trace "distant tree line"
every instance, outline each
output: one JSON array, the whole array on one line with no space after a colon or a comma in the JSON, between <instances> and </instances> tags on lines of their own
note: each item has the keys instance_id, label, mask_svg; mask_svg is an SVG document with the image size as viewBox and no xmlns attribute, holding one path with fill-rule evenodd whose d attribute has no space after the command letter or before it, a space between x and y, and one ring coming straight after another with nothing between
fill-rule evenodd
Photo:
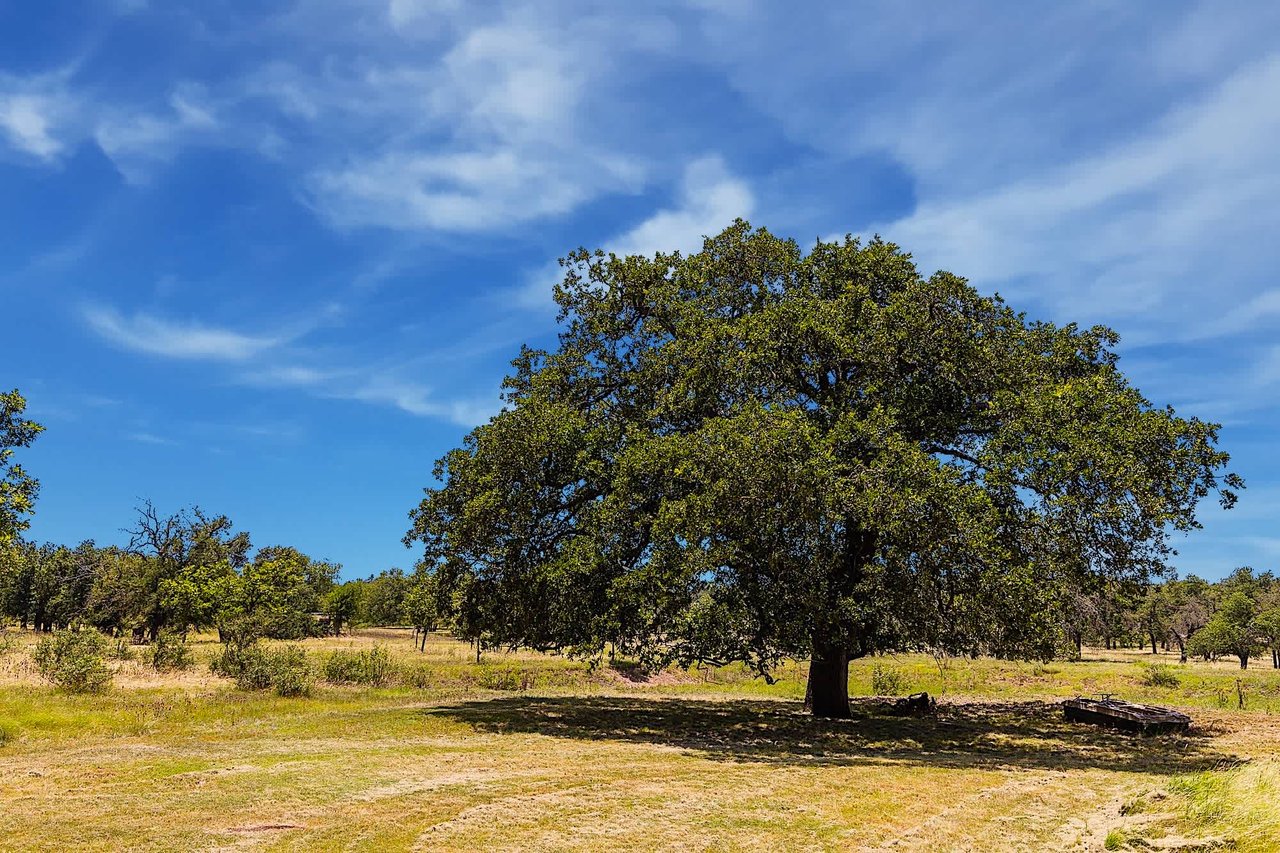
<instances>
[{"instance_id":1,"label":"distant tree line","mask_svg":"<svg viewBox=\"0 0 1280 853\"><path fill-rule=\"evenodd\" d=\"M1280 669L1280 579L1270 572L1255 573L1250 567L1242 567L1214 584L1194 575L1145 585L1106 584L1092 591L1075 593L1066 604L1064 625L1067 640L1078 651L1085 644L1114 648L1127 647L1150 647L1151 651L1177 649L1184 660L1190 657L1210 659L1234 656L1245 669L1251 658L1269 652L1272 666Z\"/></svg>"},{"instance_id":2,"label":"distant tree line","mask_svg":"<svg viewBox=\"0 0 1280 853\"><path fill-rule=\"evenodd\" d=\"M434 629L436 609L431 578L422 569L409 575L396 568L362 580L339 582L340 565L311 558L294 547L274 545L253 550L248 533L235 531L230 518L194 508L164 515L148 501L139 507L128 545L99 546L91 540L75 545L37 544L15 536L0 544L0 621L42 631L87 625L112 635L151 641L165 631L218 630L221 635L248 628L257 636L292 639L339 632L353 625L410 625L426 630Z\"/></svg>"}]
</instances>

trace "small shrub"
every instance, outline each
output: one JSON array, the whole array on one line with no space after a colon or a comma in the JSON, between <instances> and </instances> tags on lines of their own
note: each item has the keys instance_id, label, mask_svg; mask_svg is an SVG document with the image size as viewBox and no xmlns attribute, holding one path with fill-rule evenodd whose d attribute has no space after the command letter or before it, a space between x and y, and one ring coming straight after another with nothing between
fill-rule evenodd
<instances>
[{"instance_id":1,"label":"small shrub","mask_svg":"<svg viewBox=\"0 0 1280 853\"><path fill-rule=\"evenodd\" d=\"M166 630L159 633L150 650L150 661L153 668L159 671L184 670L190 667L192 660L192 654L184 635Z\"/></svg>"},{"instance_id":2,"label":"small shrub","mask_svg":"<svg viewBox=\"0 0 1280 853\"><path fill-rule=\"evenodd\" d=\"M1165 664L1154 664L1147 666L1142 678L1142 682L1145 686L1167 688L1177 688L1181 682L1179 676L1172 666Z\"/></svg>"},{"instance_id":3,"label":"small shrub","mask_svg":"<svg viewBox=\"0 0 1280 853\"><path fill-rule=\"evenodd\" d=\"M311 666L304 650L297 646L288 646L268 652L271 682L277 694L284 697L310 696L313 681Z\"/></svg>"},{"instance_id":4,"label":"small shrub","mask_svg":"<svg viewBox=\"0 0 1280 853\"><path fill-rule=\"evenodd\" d=\"M109 658L122 661L133 661L135 658L135 654L128 641L123 638L117 638L109 647L106 653Z\"/></svg>"},{"instance_id":5,"label":"small shrub","mask_svg":"<svg viewBox=\"0 0 1280 853\"><path fill-rule=\"evenodd\" d=\"M904 692L906 680L902 672L896 669L883 666L878 663L873 666L871 677L871 688L873 695L882 696L897 695Z\"/></svg>"},{"instance_id":6,"label":"small shrub","mask_svg":"<svg viewBox=\"0 0 1280 853\"><path fill-rule=\"evenodd\" d=\"M0 656L3 656L17 649L18 645L17 638L5 628L0 628Z\"/></svg>"},{"instance_id":7,"label":"small shrub","mask_svg":"<svg viewBox=\"0 0 1280 853\"><path fill-rule=\"evenodd\" d=\"M113 678L113 672L104 664L104 655L107 649L107 642L101 634L94 630L61 630L41 640L37 645L33 654L33 659L41 676L62 689L74 693L95 693L104 691Z\"/></svg>"},{"instance_id":8,"label":"small shrub","mask_svg":"<svg viewBox=\"0 0 1280 853\"><path fill-rule=\"evenodd\" d=\"M362 684L376 686L385 685L390 679L393 669L392 663L389 653L383 648L376 646L374 648L358 652L338 650L331 654L325 662L323 670L324 680L336 684Z\"/></svg>"},{"instance_id":9,"label":"small shrub","mask_svg":"<svg viewBox=\"0 0 1280 853\"><path fill-rule=\"evenodd\" d=\"M263 690L273 688L281 696L310 696L312 685L312 670L304 650L296 646L287 646L275 649L264 648L256 640L251 643L245 642L224 645L224 649L211 662L211 669L217 674L234 679L239 688L247 690Z\"/></svg>"},{"instance_id":10,"label":"small shrub","mask_svg":"<svg viewBox=\"0 0 1280 853\"><path fill-rule=\"evenodd\" d=\"M1107 833L1104 842L1104 850L1119 850L1127 844L1127 837L1124 831L1118 828L1114 828Z\"/></svg>"}]
</instances>

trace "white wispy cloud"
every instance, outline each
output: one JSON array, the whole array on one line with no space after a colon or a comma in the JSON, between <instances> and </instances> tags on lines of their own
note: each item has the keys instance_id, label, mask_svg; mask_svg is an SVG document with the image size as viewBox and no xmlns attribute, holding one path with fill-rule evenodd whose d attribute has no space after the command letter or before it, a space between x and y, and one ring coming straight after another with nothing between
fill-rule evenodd
<instances>
[{"instance_id":1,"label":"white wispy cloud","mask_svg":"<svg viewBox=\"0 0 1280 853\"><path fill-rule=\"evenodd\" d=\"M651 255L659 251L694 251L701 247L703 237L717 234L737 218L749 218L755 213L755 198L747 182L741 177L731 174L721 156L707 156L690 162L684 170L675 205L656 212L631 229L609 242L608 250L622 256L633 254Z\"/></svg>"},{"instance_id":2,"label":"white wispy cloud","mask_svg":"<svg viewBox=\"0 0 1280 853\"><path fill-rule=\"evenodd\" d=\"M938 201L924 200L910 217L876 227L932 264L952 268L983 282L1010 282L1008 290L1027 291L1059 311L1086 309L1090 320L1139 317L1148 334L1174 340L1189 333L1178 329L1183 323L1205 321L1236 309L1244 280L1231 253L1214 250L1245 237L1257 240L1280 225L1280 211L1265 202L1280 191L1280 151L1270 142L1280 134L1280 59L1279 55L1241 70L1200 102L1175 110L1131 142L973 195ZM1257 243L1247 262L1252 267L1267 248ZM1235 315L1224 327L1237 327L1245 318ZM1220 282L1211 289L1202 285L1216 277Z\"/></svg>"},{"instance_id":3,"label":"white wispy cloud","mask_svg":"<svg viewBox=\"0 0 1280 853\"><path fill-rule=\"evenodd\" d=\"M468 428L486 420L499 410L501 402L496 390L491 396L475 396L464 398L443 398L428 385L399 377L401 370L392 366L355 364L349 360L344 366L326 369L296 364L269 365L243 373L238 377L241 382L259 387L299 389L319 398L356 401L381 406L390 406L412 415L446 421Z\"/></svg>"},{"instance_id":4,"label":"white wispy cloud","mask_svg":"<svg viewBox=\"0 0 1280 853\"><path fill-rule=\"evenodd\" d=\"M130 432L125 436L128 440L140 443L161 446L175 446L179 442L148 432L142 431Z\"/></svg>"},{"instance_id":5,"label":"white wispy cloud","mask_svg":"<svg viewBox=\"0 0 1280 853\"><path fill-rule=\"evenodd\" d=\"M145 179L156 164L167 161L184 146L201 140L218 141L217 133L222 130L212 105L206 102L206 96L199 87L184 85L170 94L163 110L154 111L116 109L104 110L93 129L93 139L126 179L137 181ZM232 138L221 140L223 144L234 140L235 133Z\"/></svg>"},{"instance_id":6,"label":"white wispy cloud","mask_svg":"<svg viewBox=\"0 0 1280 853\"><path fill-rule=\"evenodd\" d=\"M55 162L68 151L72 144L73 126L78 110L76 101L67 88L66 73L59 72L27 77L0 74L0 136L13 150L46 163Z\"/></svg>"},{"instance_id":7,"label":"white wispy cloud","mask_svg":"<svg viewBox=\"0 0 1280 853\"><path fill-rule=\"evenodd\" d=\"M133 351L179 359L203 359L223 361L244 361L289 342L296 334L251 334L205 324L198 321L177 321L142 313L126 316L111 308L100 306L86 306L83 311L84 318L94 332L116 345Z\"/></svg>"}]
</instances>

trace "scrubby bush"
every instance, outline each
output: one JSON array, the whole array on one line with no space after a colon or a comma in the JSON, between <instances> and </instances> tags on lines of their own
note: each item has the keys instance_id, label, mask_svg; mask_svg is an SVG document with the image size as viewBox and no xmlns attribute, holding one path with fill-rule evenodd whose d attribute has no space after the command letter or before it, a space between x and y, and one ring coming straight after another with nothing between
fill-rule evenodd
<instances>
[{"instance_id":1,"label":"scrubby bush","mask_svg":"<svg viewBox=\"0 0 1280 853\"><path fill-rule=\"evenodd\" d=\"M1153 664L1145 667L1145 671L1142 678L1142 682L1145 686L1167 688L1177 688L1180 684L1180 678L1174 668L1166 664Z\"/></svg>"},{"instance_id":2,"label":"scrubby bush","mask_svg":"<svg viewBox=\"0 0 1280 853\"><path fill-rule=\"evenodd\" d=\"M242 635L237 642L225 644L223 649L211 662L211 669L217 674L234 679L239 688L247 690L262 690L273 688L280 696L304 696L310 694L312 685L312 670L304 650L296 646L286 646L272 649L263 647L257 640Z\"/></svg>"},{"instance_id":3,"label":"scrubby bush","mask_svg":"<svg viewBox=\"0 0 1280 853\"><path fill-rule=\"evenodd\" d=\"M378 686L384 685L392 678L393 666L389 653L382 647L376 646L371 649L357 652L341 650L333 652L324 663L323 676L326 681L337 684L360 684Z\"/></svg>"},{"instance_id":4,"label":"scrubby bush","mask_svg":"<svg viewBox=\"0 0 1280 853\"><path fill-rule=\"evenodd\" d=\"M33 659L40 674L46 679L64 690L74 693L94 693L104 691L113 678L113 671L103 662L108 643L98 631L87 630L61 630L41 640L37 645L33 654Z\"/></svg>"},{"instance_id":5,"label":"scrubby bush","mask_svg":"<svg viewBox=\"0 0 1280 853\"><path fill-rule=\"evenodd\" d=\"M183 670L189 668L192 662L192 653L183 634L166 630L159 633L156 639L152 644L149 652L151 665L158 671Z\"/></svg>"},{"instance_id":6,"label":"scrubby bush","mask_svg":"<svg viewBox=\"0 0 1280 853\"><path fill-rule=\"evenodd\" d=\"M906 680L902 672L896 669L884 666L878 663L873 666L871 674L871 690L874 695L881 696L896 695L903 692Z\"/></svg>"},{"instance_id":7,"label":"scrubby bush","mask_svg":"<svg viewBox=\"0 0 1280 853\"><path fill-rule=\"evenodd\" d=\"M18 642L15 636L5 628L0 627L0 657L18 649Z\"/></svg>"},{"instance_id":8,"label":"scrubby bush","mask_svg":"<svg viewBox=\"0 0 1280 853\"><path fill-rule=\"evenodd\" d=\"M131 647L129 642L123 638L118 638L114 642L109 645L106 653L109 658L122 661L133 661L135 658L135 654Z\"/></svg>"},{"instance_id":9,"label":"scrubby bush","mask_svg":"<svg viewBox=\"0 0 1280 853\"><path fill-rule=\"evenodd\" d=\"M279 696L310 696L313 680L311 666L304 650L297 646L287 646L282 648L271 650L268 654L272 685Z\"/></svg>"}]
</instances>

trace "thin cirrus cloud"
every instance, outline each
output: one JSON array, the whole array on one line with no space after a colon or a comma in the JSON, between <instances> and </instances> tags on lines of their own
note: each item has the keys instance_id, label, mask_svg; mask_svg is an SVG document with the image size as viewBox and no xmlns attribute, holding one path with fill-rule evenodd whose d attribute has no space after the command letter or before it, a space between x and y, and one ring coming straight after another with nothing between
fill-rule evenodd
<instances>
[{"instance_id":1,"label":"thin cirrus cloud","mask_svg":"<svg viewBox=\"0 0 1280 853\"><path fill-rule=\"evenodd\" d=\"M258 387L299 389L316 397L391 406L413 415L449 421L464 426L474 426L498 411L498 396L463 399L439 399L427 385L397 378L394 367L354 365L328 367L291 363L287 345L304 336L312 325L299 323L292 330L256 335L194 322L175 321L148 314L122 315L117 311L99 306L86 308L83 315L90 328L107 341L130 351L173 359L223 362L240 368L229 375L234 383ZM133 440L156 443L150 435L136 434ZM333 315L331 309L321 315Z\"/></svg>"},{"instance_id":2,"label":"thin cirrus cloud","mask_svg":"<svg viewBox=\"0 0 1280 853\"><path fill-rule=\"evenodd\" d=\"M296 364L271 364L241 373L236 379L243 384L259 387L300 389L318 398L355 401L380 406L389 406L415 416L446 421L460 426L471 427L486 420L498 411L501 403L497 394L463 399L442 399L426 384L400 378L395 366L377 365L349 365L341 368L325 369Z\"/></svg>"},{"instance_id":3,"label":"thin cirrus cloud","mask_svg":"<svg viewBox=\"0 0 1280 853\"><path fill-rule=\"evenodd\" d=\"M85 322L99 336L121 348L142 353L178 359L193 359L235 362L244 362L289 342L297 334L254 335L208 325L195 321L175 321L143 313L127 316L111 308L99 306L88 306L83 311Z\"/></svg>"}]
</instances>

